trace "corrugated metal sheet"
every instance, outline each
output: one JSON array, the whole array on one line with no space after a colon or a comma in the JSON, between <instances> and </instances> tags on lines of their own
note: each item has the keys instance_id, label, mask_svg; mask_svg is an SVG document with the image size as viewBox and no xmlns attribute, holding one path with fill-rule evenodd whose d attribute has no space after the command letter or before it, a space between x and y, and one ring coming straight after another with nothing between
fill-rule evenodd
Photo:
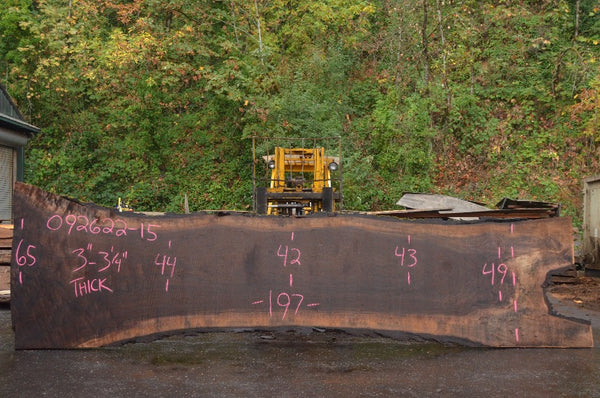
<instances>
[{"instance_id":1,"label":"corrugated metal sheet","mask_svg":"<svg viewBox=\"0 0 600 398\"><path fill-rule=\"evenodd\" d=\"M15 177L14 156L14 149L8 147L0 146L0 221L11 220L12 216L12 189Z\"/></svg>"}]
</instances>

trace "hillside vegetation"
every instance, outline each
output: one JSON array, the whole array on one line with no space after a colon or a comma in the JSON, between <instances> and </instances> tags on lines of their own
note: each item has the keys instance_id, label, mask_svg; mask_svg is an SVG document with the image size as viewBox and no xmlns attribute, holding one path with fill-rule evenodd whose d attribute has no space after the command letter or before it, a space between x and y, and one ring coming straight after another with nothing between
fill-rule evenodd
<instances>
[{"instance_id":1,"label":"hillside vegetation","mask_svg":"<svg viewBox=\"0 0 600 398\"><path fill-rule=\"evenodd\" d=\"M582 178L600 173L600 0L462 0L354 0L6 0L0 10L0 78L30 122L44 131L29 146L25 181L57 193L112 207L119 196L129 200L135 209L182 212L186 193L192 209L252 209L251 137L305 137L342 136L345 209L369 210L390 209L405 191L444 193L493 205L503 197L561 202L566 213L580 220Z\"/></svg>"}]
</instances>

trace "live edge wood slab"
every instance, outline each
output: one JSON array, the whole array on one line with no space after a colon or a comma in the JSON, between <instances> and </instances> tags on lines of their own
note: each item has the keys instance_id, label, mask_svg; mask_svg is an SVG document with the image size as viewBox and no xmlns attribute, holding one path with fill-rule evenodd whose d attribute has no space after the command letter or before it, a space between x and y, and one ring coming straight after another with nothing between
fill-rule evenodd
<instances>
[{"instance_id":1,"label":"live edge wood slab","mask_svg":"<svg viewBox=\"0 0 600 398\"><path fill-rule=\"evenodd\" d=\"M440 340L495 347L593 347L591 326L586 322L554 316L549 310L542 288L549 271L573 264L572 222L567 218L519 221L463 223L444 221L408 221L382 217L337 214L299 218L228 214L169 215L154 217L85 205L18 182L13 198L15 220L11 270L11 308L17 349L32 349L96 347L152 335L188 329L233 328L314 327L402 332Z\"/></svg>"}]
</instances>

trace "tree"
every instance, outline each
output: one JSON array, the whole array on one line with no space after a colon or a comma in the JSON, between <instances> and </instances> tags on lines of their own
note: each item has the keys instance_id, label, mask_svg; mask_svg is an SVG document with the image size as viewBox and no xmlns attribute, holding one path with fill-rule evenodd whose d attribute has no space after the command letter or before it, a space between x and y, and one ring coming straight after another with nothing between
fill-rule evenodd
<instances>
[{"instance_id":1,"label":"tree","mask_svg":"<svg viewBox=\"0 0 600 398\"><path fill-rule=\"evenodd\" d=\"M564 208L577 216L578 173L600 172L596 151L599 21L599 0L503 1L376 0L372 1L206 0L8 0L0 12L0 62L4 82L20 106L43 131L30 145L26 180L55 192L111 206L119 196L128 200L138 209L181 211L186 193L192 210L251 206L250 136L343 136L346 206L363 209L392 207L404 190L436 191L492 202L503 196L520 196L565 202Z\"/></svg>"}]
</instances>

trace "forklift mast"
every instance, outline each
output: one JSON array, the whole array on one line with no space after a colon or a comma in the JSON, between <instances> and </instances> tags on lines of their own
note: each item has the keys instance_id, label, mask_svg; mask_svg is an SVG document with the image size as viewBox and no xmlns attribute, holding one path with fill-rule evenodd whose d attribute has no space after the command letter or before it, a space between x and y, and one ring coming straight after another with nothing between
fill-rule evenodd
<instances>
[{"instance_id":1,"label":"forklift mast","mask_svg":"<svg viewBox=\"0 0 600 398\"><path fill-rule=\"evenodd\" d=\"M301 215L318 212L332 212L342 205L341 152L340 137L316 139L285 139L263 138L253 137L253 151L254 165L253 169L254 205L254 211L260 214L281 215ZM264 178L257 178L257 174L264 174Z\"/></svg>"}]
</instances>

